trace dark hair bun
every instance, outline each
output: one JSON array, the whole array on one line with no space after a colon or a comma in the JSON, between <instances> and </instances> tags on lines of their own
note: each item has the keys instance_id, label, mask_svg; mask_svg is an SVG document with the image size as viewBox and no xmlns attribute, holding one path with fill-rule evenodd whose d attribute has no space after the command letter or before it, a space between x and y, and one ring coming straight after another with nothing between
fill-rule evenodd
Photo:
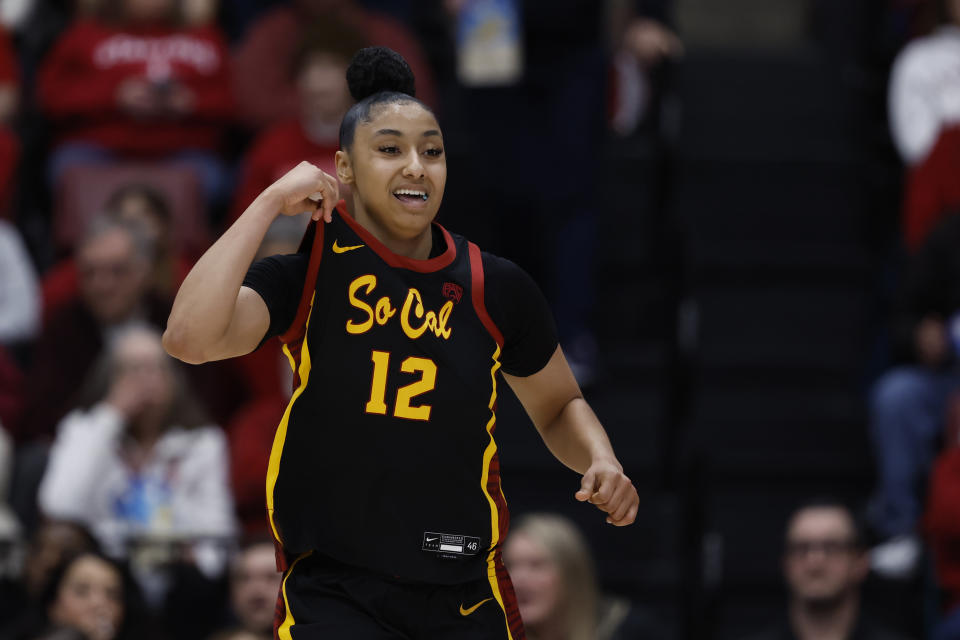
<instances>
[{"instance_id":1,"label":"dark hair bun","mask_svg":"<svg viewBox=\"0 0 960 640\"><path fill-rule=\"evenodd\" d=\"M346 78L351 95L358 102L370 96L383 91L399 92L415 97L415 80L413 72L403 57L389 48L377 46L361 49L354 55L346 72Z\"/></svg>"}]
</instances>

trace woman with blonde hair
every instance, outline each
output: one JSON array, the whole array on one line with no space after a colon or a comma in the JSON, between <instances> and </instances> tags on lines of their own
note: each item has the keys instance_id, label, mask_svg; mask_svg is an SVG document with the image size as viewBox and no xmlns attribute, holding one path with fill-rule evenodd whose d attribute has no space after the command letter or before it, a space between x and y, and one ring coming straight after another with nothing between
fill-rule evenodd
<instances>
[{"instance_id":1,"label":"woman with blonde hair","mask_svg":"<svg viewBox=\"0 0 960 640\"><path fill-rule=\"evenodd\" d=\"M626 640L630 638L650 638L650 624L632 614L630 604L626 599L602 597L588 544L576 525L564 516L548 513L532 513L520 517L511 527L511 533L505 545L504 559L514 585L522 618L530 640Z\"/></svg>"},{"instance_id":2,"label":"woman with blonde hair","mask_svg":"<svg viewBox=\"0 0 960 640\"><path fill-rule=\"evenodd\" d=\"M592 559L582 535L570 521L557 514L538 514L525 515L514 524L504 552L504 559L513 582L521 614L529 637L535 640L596 640L597 633L599 593Z\"/></svg>"}]
</instances>

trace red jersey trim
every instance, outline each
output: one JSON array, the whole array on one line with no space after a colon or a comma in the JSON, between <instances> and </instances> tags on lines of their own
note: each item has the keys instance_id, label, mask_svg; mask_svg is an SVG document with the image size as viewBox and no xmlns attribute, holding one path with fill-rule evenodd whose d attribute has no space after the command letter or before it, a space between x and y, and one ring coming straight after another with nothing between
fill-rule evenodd
<instances>
[{"instance_id":1,"label":"red jersey trim","mask_svg":"<svg viewBox=\"0 0 960 640\"><path fill-rule=\"evenodd\" d=\"M468 245L471 268L471 285L472 301L479 318L484 326L502 350L504 341L502 333L489 315L485 307L484 274L481 252L478 246L469 241Z\"/></svg>"},{"instance_id":2,"label":"red jersey trim","mask_svg":"<svg viewBox=\"0 0 960 640\"><path fill-rule=\"evenodd\" d=\"M321 222L311 221L306 231L298 251L302 252L306 250L306 243L312 230L313 236L310 248L310 258L297 313L293 322L284 333L279 336L280 341L286 344L292 343L304 336L306 324L315 287L323 252L324 232L325 223Z\"/></svg>"},{"instance_id":3,"label":"red jersey trim","mask_svg":"<svg viewBox=\"0 0 960 640\"><path fill-rule=\"evenodd\" d=\"M428 273L438 271L450 265L456 257L456 249L452 238L448 231L437 223L431 223L439 228L443 234L447 247L443 254L426 260L418 260L399 255L393 252L350 216L346 209L345 202L341 200L336 209L351 228L379 257L392 267L406 269L422 273Z\"/></svg>"}]
</instances>

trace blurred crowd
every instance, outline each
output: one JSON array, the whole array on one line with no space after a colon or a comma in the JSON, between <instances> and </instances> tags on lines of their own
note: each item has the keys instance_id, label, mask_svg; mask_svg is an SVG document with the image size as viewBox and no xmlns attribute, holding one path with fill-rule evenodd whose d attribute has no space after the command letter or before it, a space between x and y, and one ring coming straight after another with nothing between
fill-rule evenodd
<instances>
[{"instance_id":1,"label":"blurred crowd","mask_svg":"<svg viewBox=\"0 0 960 640\"><path fill-rule=\"evenodd\" d=\"M418 97L438 111L454 166L441 222L494 252L524 259L553 304L565 353L585 386L597 371L597 342L591 317L599 157L605 136L630 136L651 112L657 68L682 58L685 46L671 28L668 1L334 0L7 0L0 4L0 639L270 639L279 581L265 516L264 481L273 434L291 391L290 367L275 340L238 360L186 368L166 355L159 340L177 287L206 246L270 183L305 158L331 174L340 120L351 102L343 74L354 51L369 44L387 45L404 55L416 75ZM803 505L785 525L783 570L790 594L783 625L761 638L896 638L860 614L858 589L869 571L907 581L923 570L925 549L932 554L942 619L936 638L960 637L960 178L960 0L943 0L934 30L916 33L894 62L889 87L889 127L907 173L903 217L905 264L889 335L895 362L871 390L870 429L877 461L877 486L864 515L830 499ZM656 638L655 626L623 599L601 593L585 541L574 525L554 514L530 514L516 522L505 555L531 637L546 640ZM282 217L268 231L260 255L295 252L307 220ZM531 162L530 149L540 158L578 159L559 180L556 164ZM907 14L921 2L891 2Z\"/></svg>"}]
</instances>

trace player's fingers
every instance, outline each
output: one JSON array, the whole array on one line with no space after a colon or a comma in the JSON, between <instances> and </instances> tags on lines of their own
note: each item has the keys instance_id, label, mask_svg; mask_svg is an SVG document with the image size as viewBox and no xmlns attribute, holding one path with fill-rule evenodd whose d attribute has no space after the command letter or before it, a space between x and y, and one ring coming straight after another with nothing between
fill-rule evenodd
<instances>
[{"instance_id":1,"label":"player's fingers","mask_svg":"<svg viewBox=\"0 0 960 640\"><path fill-rule=\"evenodd\" d=\"M575 493L575 498L581 502L589 500L594 495L596 488L596 477L595 473L592 469L588 469L581 482L581 489Z\"/></svg>"},{"instance_id":2,"label":"player's fingers","mask_svg":"<svg viewBox=\"0 0 960 640\"><path fill-rule=\"evenodd\" d=\"M591 503L600 507L607 505L613 497L617 488L617 477L611 474L603 474L599 476L597 484L599 485L594 493L590 498Z\"/></svg>"},{"instance_id":3,"label":"player's fingers","mask_svg":"<svg viewBox=\"0 0 960 640\"><path fill-rule=\"evenodd\" d=\"M626 526L631 524L635 521L639 506L637 501L628 510L623 518L619 520L615 520L610 523L615 526Z\"/></svg>"},{"instance_id":4,"label":"player's fingers","mask_svg":"<svg viewBox=\"0 0 960 640\"><path fill-rule=\"evenodd\" d=\"M632 503L631 498L634 492L633 488L628 479L624 476L613 496L609 502L605 505L605 510L609 515L606 521L611 522L621 520L625 515Z\"/></svg>"},{"instance_id":5,"label":"player's fingers","mask_svg":"<svg viewBox=\"0 0 960 640\"><path fill-rule=\"evenodd\" d=\"M326 184L324 203L324 218L328 223L332 221L332 214L335 207L339 200L339 191L337 181L329 175L324 174L324 180Z\"/></svg>"},{"instance_id":6,"label":"player's fingers","mask_svg":"<svg viewBox=\"0 0 960 640\"><path fill-rule=\"evenodd\" d=\"M601 505L596 505L601 509L612 515L618 511L626 511L626 508L622 506L627 503L630 497L630 492L633 487L627 477L621 474L618 478L612 478L607 482L613 487L613 492L609 499Z\"/></svg>"}]
</instances>

